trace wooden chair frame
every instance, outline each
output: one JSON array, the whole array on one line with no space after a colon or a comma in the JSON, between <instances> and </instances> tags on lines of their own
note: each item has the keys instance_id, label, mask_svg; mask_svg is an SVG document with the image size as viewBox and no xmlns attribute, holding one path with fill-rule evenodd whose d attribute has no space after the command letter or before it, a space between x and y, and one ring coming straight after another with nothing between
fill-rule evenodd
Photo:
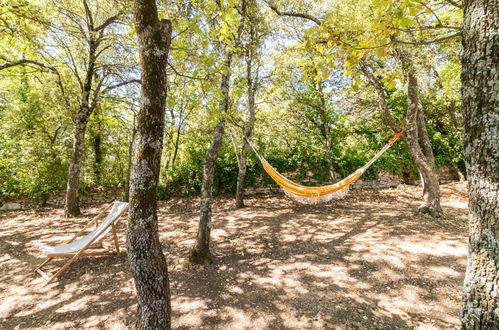
<instances>
[{"instance_id":1,"label":"wooden chair frame","mask_svg":"<svg viewBox=\"0 0 499 330\"><path fill-rule=\"evenodd\" d=\"M74 262L81 256L91 256L114 255L119 254L120 250L118 241L118 237L116 229L116 220L128 211L129 206L126 206L115 218L108 226L101 228L90 241L79 250L74 252L68 253L51 254L34 270L39 274L49 283L56 279L59 276ZM82 234L93 224L98 228L99 221L106 217L106 216L114 203L114 201L107 206L96 216L91 220L77 233L69 240L65 244L73 242L76 238ZM55 258L71 258L54 274L48 274L41 269L43 267ZM103 245L104 237L97 240L102 233L110 227L111 225L114 244L114 249L105 249ZM104 251L84 251L88 249L104 249Z\"/></svg>"}]
</instances>

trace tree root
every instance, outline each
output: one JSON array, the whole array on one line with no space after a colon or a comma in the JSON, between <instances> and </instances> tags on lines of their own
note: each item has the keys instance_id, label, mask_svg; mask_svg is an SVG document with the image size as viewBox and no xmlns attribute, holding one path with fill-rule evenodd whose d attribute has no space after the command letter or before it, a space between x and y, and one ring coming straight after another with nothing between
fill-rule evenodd
<instances>
[{"instance_id":1,"label":"tree root","mask_svg":"<svg viewBox=\"0 0 499 330\"><path fill-rule=\"evenodd\" d=\"M200 252L195 249L192 249L189 255L189 260L191 263L198 264L208 264L213 262L213 257L212 253L208 250Z\"/></svg>"},{"instance_id":2,"label":"tree root","mask_svg":"<svg viewBox=\"0 0 499 330\"><path fill-rule=\"evenodd\" d=\"M442 217L443 213L441 208L433 207L424 204L420 206L417 211L417 215L429 215L434 218L438 218Z\"/></svg>"}]
</instances>

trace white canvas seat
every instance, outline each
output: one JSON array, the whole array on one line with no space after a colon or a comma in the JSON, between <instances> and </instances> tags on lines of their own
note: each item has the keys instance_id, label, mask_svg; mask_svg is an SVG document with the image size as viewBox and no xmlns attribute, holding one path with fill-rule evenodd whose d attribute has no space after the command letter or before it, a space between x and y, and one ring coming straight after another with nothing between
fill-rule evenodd
<instances>
[{"instance_id":1,"label":"white canvas seat","mask_svg":"<svg viewBox=\"0 0 499 330\"><path fill-rule=\"evenodd\" d=\"M38 249L48 257L36 270L39 274L49 282L53 281L59 275L73 262L80 256L91 255L107 255L120 253L116 231L116 226L119 222L121 217L128 209L128 203L116 201L109 205L98 215L94 218L79 232L72 237L67 243L54 246L43 246ZM54 258L59 258L62 257L71 257L71 259L64 265L52 276L48 275L40 269ZM84 250L91 248L99 248L103 249L102 241L111 231L113 232L115 250L109 250L90 252ZM97 227L84 236L78 239L75 239L85 232L93 223Z\"/></svg>"}]
</instances>

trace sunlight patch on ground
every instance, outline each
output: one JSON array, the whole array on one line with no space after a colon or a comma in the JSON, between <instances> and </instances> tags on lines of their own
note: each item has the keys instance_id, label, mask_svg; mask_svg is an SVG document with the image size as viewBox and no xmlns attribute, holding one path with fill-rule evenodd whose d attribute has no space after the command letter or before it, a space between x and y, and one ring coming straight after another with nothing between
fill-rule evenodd
<instances>
[{"instance_id":1,"label":"sunlight patch on ground","mask_svg":"<svg viewBox=\"0 0 499 330\"><path fill-rule=\"evenodd\" d=\"M212 236L213 264L194 266L187 261L188 252L194 243L199 218L197 200L175 199L160 203L159 228L162 243L169 265L172 295L173 327L223 329L257 328L262 329L326 329L383 329L387 328L448 329L458 325L461 286L466 262L466 249L465 194L451 186L443 188L443 203L450 217L436 221L412 216L420 197L420 188L401 193L397 189L372 192L353 191L346 200L325 204L320 207L297 205L280 196L251 197L244 209L234 209L232 199L217 198L214 205ZM82 328L124 329L133 327L136 307L135 290L126 256L80 259L55 283L47 285L33 270L43 259L36 246L57 243L78 230L90 217L62 220L63 209L44 208L39 210L0 213L0 328L13 329L18 325L25 329ZM118 233L123 247L125 223ZM99 207L91 207L83 212L97 212Z\"/></svg>"},{"instance_id":2,"label":"sunlight patch on ground","mask_svg":"<svg viewBox=\"0 0 499 330\"><path fill-rule=\"evenodd\" d=\"M461 256L467 254L467 248L462 245L458 247L451 243L455 242L420 242L416 243L412 242L401 242L398 244L398 248L408 252L415 253L421 253L429 255L440 256Z\"/></svg>"},{"instance_id":3,"label":"sunlight patch on ground","mask_svg":"<svg viewBox=\"0 0 499 330\"><path fill-rule=\"evenodd\" d=\"M467 210L468 208L468 204L467 202L457 201L448 201L446 202L442 202L441 205L445 207L449 207L459 209Z\"/></svg>"}]
</instances>

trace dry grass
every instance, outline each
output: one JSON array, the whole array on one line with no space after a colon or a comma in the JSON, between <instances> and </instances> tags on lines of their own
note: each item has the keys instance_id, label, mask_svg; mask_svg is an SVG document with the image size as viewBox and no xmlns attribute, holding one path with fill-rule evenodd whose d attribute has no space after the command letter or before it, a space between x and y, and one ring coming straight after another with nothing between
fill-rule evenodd
<instances>
[{"instance_id":1,"label":"dry grass","mask_svg":"<svg viewBox=\"0 0 499 330\"><path fill-rule=\"evenodd\" d=\"M378 191L357 190L344 200L316 206L297 205L281 196L261 196L248 199L246 208L236 211L230 198L217 198L214 209L213 250L216 256L214 263L206 266L192 266L186 260L197 229L197 199L174 199L160 204L160 235L169 263L172 294L173 326L179 329L289 329L318 328L357 329L444 329L457 327L461 287L466 264L467 209L464 183L442 185L442 200L445 216L438 220L413 215L421 193L420 189L411 187ZM56 282L48 285L32 271L44 256L36 249L40 245L60 243L67 238L99 210L100 205L85 208L86 218L62 219L63 209L47 208L25 211L0 212L0 329L27 328L33 329L84 328L122 329L133 327L136 304L133 284L125 256L85 258L78 261ZM121 241L125 231L122 224Z\"/></svg>"}]
</instances>

